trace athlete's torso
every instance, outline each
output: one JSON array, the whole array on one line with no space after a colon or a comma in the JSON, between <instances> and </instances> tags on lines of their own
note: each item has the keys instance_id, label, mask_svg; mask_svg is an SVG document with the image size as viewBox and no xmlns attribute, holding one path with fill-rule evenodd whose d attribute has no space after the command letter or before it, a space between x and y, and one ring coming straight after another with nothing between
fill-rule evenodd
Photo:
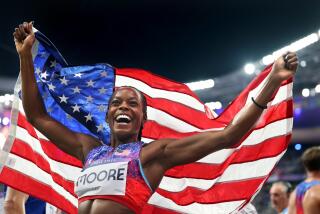
<instances>
[{"instance_id":1,"label":"athlete's torso","mask_svg":"<svg viewBox=\"0 0 320 214\"><path fill-rule=\"evenodd\" d=\"M115 148L106 145L95 148L88 155L84 167L78 179L75 184L75 191L79 198L80 205L87 202L89 199L92 207L96 203L91 200L99 199L97 202L97 206L101 206L101 199L113 201L109 203L118 203L138 213L147 202L152 193L150 186L144 175L140 160L140 153L143 143L141 142L122 144Z\"/></svg>"}]
</instances>

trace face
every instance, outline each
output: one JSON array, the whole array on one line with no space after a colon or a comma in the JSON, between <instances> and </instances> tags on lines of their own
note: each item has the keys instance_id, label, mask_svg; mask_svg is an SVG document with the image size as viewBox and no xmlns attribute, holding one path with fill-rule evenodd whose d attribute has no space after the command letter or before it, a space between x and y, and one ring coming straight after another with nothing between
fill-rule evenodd
<instances>
[{"instance_id":1,"label":"face","mask_svg":"<svg viewBox=\"0 0 320 214\"><path fill-rule=\"evenodd\" d=\"M269 193L270 195L271 206L280 213L280 212L288 206L289 196L287 192L286 191L286 187L281 184L276 184L278 183L274 184L273 184L271 188Z\"/></svg>"},{"instance_id":2,"label":"face","mask_svg":"<svg viewBox=\"0 0 320 214\"><path fill-rule=\"evenodd\" d=\"M140 129L145 120L143 112L143 107L142 98L139 92L132 88L126 87L122 87L115 91L113 96L110 101L108 113L107 117L107 121L109 124L112 134L118 138L123 139L127 139L136 140Z\"/></svg>"}]
</instances>

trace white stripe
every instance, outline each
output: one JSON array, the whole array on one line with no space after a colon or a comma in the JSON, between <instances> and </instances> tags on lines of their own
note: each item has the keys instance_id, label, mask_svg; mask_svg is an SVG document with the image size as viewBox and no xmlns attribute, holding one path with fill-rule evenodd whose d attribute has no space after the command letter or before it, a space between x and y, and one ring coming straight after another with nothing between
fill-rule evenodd
<instances>
[{"instance_id":1,"label":"white stripe","mask_svg":"<svg viewBox=\"0 0 320 214\"><path fill-rule=\"evenodd\" d=\"M13 168L11 163L6 166L25 175L30 177L38 182L39 182L52 187L52 189L65 198L69 201L76 207L78 206L78 202L77 198L76 198L63 188L52 179L51 175L40 169L38 166L31 162L27 160L15 155L10 153L9 156L10 159L15 161Z\"/></svg>"},{"instance_id":2,"label":"white stripe","mask_svg":"<svg viewBox=\"0 0 320 214\"><path fill-rule=\"evenodd\" d=\"M269 106L275 105L283 101L287 100L292 97L292 94L293 82L289 83L280 87L272 101L268 103L268 107ZM252 97L256 98L259 94L268 78L265 78L257 87L249 92L245 105L247 105L252 103L251 97Z\"/></svg>"},{"instance_id":3,"label":"white stripe","mask_svg":"<svg viewBox=\"0 0 320 214\"><path fill-rule=\"evenodd\" d=\"M290 83L286 85L281 86L278 91L274 99L272 100L271 105L275 105L281 103L281 102L289 99L290 98L292 98L293 94L292 95L293 91L293 82Z\"/></svg>"},{"instance_id":4,"label":"white stripe","mask_svg":"<svg viewBox=\"0 0 320 214\"><path fill-rule=\"evenodd\" d=\"M228 202L225 202L213 204L206 204L194 203L184 206L180 206L176 204L171 200L164 197L157 193L154 193L150 199L149 199L148 203L159 207L163 207L169 209L174 210L185 213L196 214L200 214L198 213L205 214L213 214L211 213L218 214L225 214L230 213L235 210L245 202L244 200Z\"/></svg>"},{"instance_id":5,"label":"white stripe","mask_svg":"<svg viewBox=\"0 0 320 214\"><path fill-rule=\"evenodd\" d=\"M198 131L201 130L187 123L160 110L148 106L147 110L148 120L152 120L165 127L167 127L171 129L181 133L185 133Z\"/></svg>"},{"instance_id":6,"label":"white stripe","mask_svg":"<svg viewBox=\"0 0 320 214\"><path fill-rule=\"evenodd\" d=\"M278 136L287 135L291 133L292 131L293 122L293 118L288 118L286 119L280 120L269 124L262 128L253 131L237 148L229 149L224 149L213 153L203 158L196 162L214 164L220 164L224 162L233 152L239 149L243 146L251 146L259 144L268 139L270 139Z\"/></svg>"},{"instance_id":7,"label":"white stripe","mask_svg":"<svg viewBox=\"0 0 320 214\"><path fill-rule=\"evenodd\" d=\"M189 95L177 92L168 91L161 89L153 88L148 85L145 83L136 79L119 75L116 75L116 79L115 84L116 87L127 86L131 86L136 88L149 96L153 98L162 98L176 102L177 102L200 111L205 112L203 104L193 97Z\"/></svg>"},{"instance_id":8,"label":"white stripe","mask_svg":"<svg viewBox=\"0 0 320 214\"><path fill-rule=\"evenodd\" d=\"M208 190L215 184L225 182L230 182L249 179L262 177L266 177L270 172L283 155L285 151L280 154L274 157L270 158L266 158L254 161L237 164L232 164L227 167L221 176L211 180L206 179L184 178L173 178L165 176L160 183L159 188L172 192L180 192L189 186L200 189L204 191Z\"/></svg>"},{"instance_id":9,"label":"white stripe","mask_svg":"<svg viewBox=\"0 0 320 214\"><path fill-rule=\"evenodd\" d=\"M66 179L70 181L74 181L77 176L80 172L81 168L66 164L53 160L49 157L47 155L42 149L41 145L38 139L35 138L30 135L29 134L26 130L20 127L17 127L16 138L21 140L27 144L32 148L35 153L37 153L45 159L49 164L52 171L58 174Z\"/></svg>"}]
</instances>

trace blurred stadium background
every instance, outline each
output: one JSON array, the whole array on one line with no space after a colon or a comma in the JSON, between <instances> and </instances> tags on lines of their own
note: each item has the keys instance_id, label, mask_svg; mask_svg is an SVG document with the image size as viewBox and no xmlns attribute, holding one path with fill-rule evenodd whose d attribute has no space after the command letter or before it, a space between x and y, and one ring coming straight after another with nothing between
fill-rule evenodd
<instances>
[{"instance_id":1,"label":"blurred stadium background","mask_svg":"<svg viewBox=\"0 0 320 214\"><path fill-rule=\"evenodd\" d=\"M216 77L212 76L212 79L205 80L198 82L188 83L191 88L196 92L202 101L206 103L215 111L219 114L239 93L250 81L254 76L268 64L273 61L274 58L288 49L297 51L300 61L299 69L294 82L294 128L292 141L285 155L278 164L268 182L252 202L260 214L275 213L275 211L270 208L268 191L272 182L278 180L284 180L296 184L304 178L304 170L298 158L306 148L316 145L319 145L320 141L320 40L320 30L295 41L288 41L288 44L276 51L264 57L253 62L249 62L243 67L228 73L228 75ZM4 144L7 135L9 131L10 121L10 111L13 98L12 93L16 79L5 77L0 77L0 145Z\"/></svg>"}]
</instances>

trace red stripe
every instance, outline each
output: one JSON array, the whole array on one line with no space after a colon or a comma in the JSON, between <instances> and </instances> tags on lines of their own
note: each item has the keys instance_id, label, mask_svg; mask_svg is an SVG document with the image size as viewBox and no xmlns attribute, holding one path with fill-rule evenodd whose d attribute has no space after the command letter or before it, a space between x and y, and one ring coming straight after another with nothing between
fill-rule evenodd
<instances>
[{"instance_id":1,"label":"red stripe","mask_svg":"<svg viewBox=\"0 0 320 214\"><path fill-rule=\"evenodd\" d=\"M260 117L260 118L255 127L255 129L262 128L268 124L273 123L273 122L288 118L292 118L293 116L293 107L292 109L293 104L293 100L291 99L286 101L285 101L273 106L269 107L268 108Z\"/></svg>"},{"instance_id":2,"label":"red stripe","mask_svg":"<svg viewBox=\"0 0 320 214\"><path fill-rule=\"evenodd\" d=\"M259 85L265 78L268 75L272 68L272 65L271 65L267 67L245 88L236 99L234 99L230 105L217 117L217 120L221 122L226 123L230 122L237 113L241 110L245 103L248 97L250 91L254 89L259 86ZM282 82L282 86L286 85L292 82L292 78L290 79ZM278 91L279 90L276 90L271 100L273 100L274 97Z\"/></svg>"},{"instance_id":3,"label":"red stripe","mask_svg":"<svg viewBox=\"0 0 320 214\"><path fill-rule=\"evenodd\" d=\"M143 131L142 133L143 137L145 137L153 139L172 138L176 138L177 139L185 137L190 136L196 133L196 132L181 133L174 130L161 125L154 121L148 120L144 125Z\"/></svg>"},{"instance_id":4,"label":"red stripe","mask_svg":"<svg viewBox=\"0 0 320 214\"><path fill-rule=\"evenodd\" d=\"M77 214L77 208L70 202L65 198L54 190L53 188L31 178L19 172L6 167L4 167L0 175L0 182L20 191L25 192L42 200L46 201L64 211L71 214Z\"/></svg>"},{"instance_id":5,"label":"red stripe","mask_svg":"<svg viewBox=\"0 0 320 214\"><path fill-rule=\"evenodd\" d=\"M169 199L173 201L178 205L183 206L189 205L193 203L210 204L226 202L241 200L249 199L255 192L257 188L264 180L264 178L258 178L254 179L240 181L236 181L228 183L220 183L213 185L210 189L205 191L191 187L187 187L184 191L174 193L166 191L162 189L159 189L156 191L164 197Z\"/></svg>"},{"instance_id":6,"label":"red stripe","mask_svg":"<svg viewBox=\"0 0 320 214\"><path fill-rule=\"evenodd\" d=\"M291 134L286 136L282 136L266 140L262 143L252 146L244 146L239 149L234 151L223 163L219 164L198 163L198 162L180 166L175 167L171 169L166 172L166 176L177 178L183 178L187 177L190 178L207 179L209 180L214 179L222 175L224 171L228 168L230 164L236 164L249 162L265 158L269 158L274 157L278 155L282 152L286 150L288 144L291 137Z\"/></svg>"},{"instance_id":7,"label":"red stripe","mask_svg":"<svg viewBox=\"0 0 320 214\"><path fill-rule=\"evenodd\" d=\"M169 100L161 98L150 98L149 96L145 95L146 97L148 106L150 106L154 108L162 111L172 116L200 129L207 129L215 127L222 127L226 125L224 124L219 123L219 121L213 120L208 118L205 112L202 112L179 103Z\"/></svg>"},{"instance_id":8,"label":"red stripe","mask_svg":"<svg viewBox=\"0 0 320 214\"><path fill-rule=\"evenodd\" d=\"M290 118L293 117L293 111L291 107L290 108L287 106L292 106L292 100L288 100L288 101L280 103L280 104L270 107L261 117L261 118L257 124L256 127L246 134L243 138L244 139L253 131L262 128L268 124L284 119ZM180 133L170 128L163 126L159 124L155 121L148 120L147 123L145 123L143 131L143 137L151 138L152 139L171 138L178 139L192 135L198 133L196 132ZM212 127L207 127L210 128L217 128L214 126Z\"/></svg>"},{"instance_id":9,"label":"red stripe","mask_svg":"<svg viewBox=\"0 0 320 214\"><path fill-rule=\"evenodd\" d=\"M44 152L53 160L63 163L73 166L82 168L82 164L81 161L70 155L66 153L61 150L55 145L49 141L48 141L44 139L39 139L33 126L28 122L23 114L19 113L17 124L17 125L26 130L27 130L30 135L35 138L39 140L41 144L41 146Z\"/></svg>"},{"instance_id":10,"label":"red stripe","mask_svg":"<svg viewBox=\"0 0 320 214\"><path fill-rule=\"evenodd\" d=\"M74 186L73 181L67 180L63 176L51 171L51 167L48 161L44 159L41 155L34 151L29 145L22 141L18 139L15 139L10 153L14 154L24 159L28 160L36 165L41 169L51 175L52 179L58 184L68 191L71 194L75 197L77 197L74 192Z\"/></svg>"},{"instance_id":11,"label":"red stripe","mask_svg":"<svg viewBox=\"0 0 320 214\"><path fill-rule=\"evenodd\" d=\"M115 71L116 75L119 75L132 78L141 81L150 86L153 88L165 90L167 91L178 92L189 95L199 100L199 99L195 93L193 92L184 84L170 80L164 77L156 75L150 72L140 69L125 68L121 68L121 69L117 68Z\"/></svg>"}]
</instances>

